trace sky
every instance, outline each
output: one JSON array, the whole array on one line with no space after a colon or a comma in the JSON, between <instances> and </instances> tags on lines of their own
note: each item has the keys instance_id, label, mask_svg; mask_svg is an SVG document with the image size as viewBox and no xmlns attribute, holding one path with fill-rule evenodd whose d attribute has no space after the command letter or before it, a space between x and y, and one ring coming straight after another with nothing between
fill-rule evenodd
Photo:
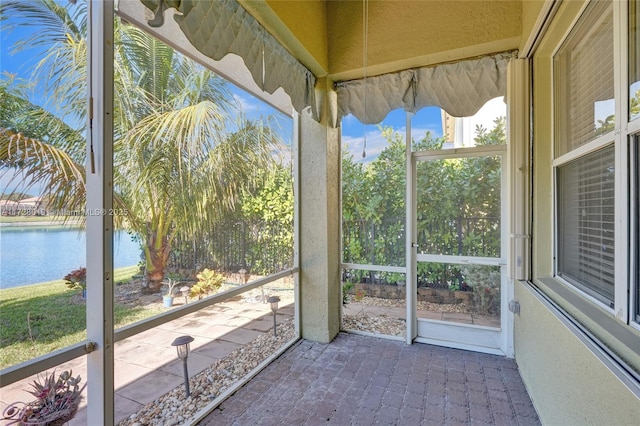
<instances>
[{"instance_id":1,"label":"sky","mask_svg":"<svg viewBox=\"0 0 640 426\"><path fill-rule=\"evenodd\" d=\"M352 116L346 116L342 122L342 133L343 149L347 150L352 154L355 161L368 163L374 160L387 145L377 125L364 125ZM28 80L29 71L43 54L32 50L16 54L10 54L14 43L29 33L37 30L37 26L33 25L27 30L7 32L5 23L0 29L0 71L11 73ZM271 116L275 118L276 126L281 129L281 133L286 142L290 143L293 129L292 122L290 118L244 91L230 84L233 95L242 107L248 119L254 119L264 116ZM421 109L412 119L412 131L415 139L421 137L429 130L436 137L442 136L442 130L440 109L435 107ZM405 112L401 110L396 110L389 113L380 125L389 126L404 135L406 130L406 123ZM35 89L30 98L33 103L43 106L44 101ZM4 188L7 178L0 179L0 191ZM364 145L366 133L366 157L362 156Z\"/></svg>"},{"instance_id":2,"label":"sky","mask_svg":"<svg viewBox=\"0 0 640 426\"><path fill-rule=\"evenodd\" d=\"M343 118L342 125L342 137L343 149L347 150L353 155L354 161L366 163L374 160L387 145L386 140L382 137L379 127L391 127L404 137L406 133L406 114L404 110L398 109L390 112L379 125L363 125L356 117L349 115ZM412 137L416 139L423 137L427 131L431 132L435 138L442 136L441 110L436 107L428 107L420 110L411 118ZM364 149L364 137L366 133L366 149ZM366 155L363 159L363 149Z\"/></svg>"},{"instance_id":3,"label":"sky","mask_svg":"<svg viewBox=\"0 0 640 426\"><path fill-rule=\"evenodd\" d=\"M13 47L17 41L25 38L38 29L36 25L31 26L27 29L21 28L8 32L6 22L0 22L0 73L5 73L13 74L17 78L28 80L31 74L31 70L44 55L44 51L33 48L20 52L13 52ZM229 88L247 118L253 120L268 116L272 118L271 123L280 133L285 143L290 146L293 132L293 127L291 118L280 112L229 82ZM29 100L34 104L47 108L45 99L35 87L29 94ZM0 192L10 192L15 185L6 186L11 182L12 176L0 176ZM37 192L38 189L29 191L30 193Z\"/></svg>"}]
</instances>

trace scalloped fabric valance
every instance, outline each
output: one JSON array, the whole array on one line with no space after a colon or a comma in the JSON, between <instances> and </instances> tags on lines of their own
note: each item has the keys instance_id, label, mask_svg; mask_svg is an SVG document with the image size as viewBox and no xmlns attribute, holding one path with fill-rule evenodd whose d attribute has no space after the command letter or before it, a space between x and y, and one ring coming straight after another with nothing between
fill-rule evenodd
<instances>
[{"instance_id":1,"label":"scalloped fabric valance","mask_svg":"<svg viewBox=\"0 0 640 426\"><path fill-rule=\"evenodd\" d=\"M507 82L507 65L513 53L509 52L480 58L428 67L405 70L398 72L349 81L336 83L338 103L338 123L345 115L352 114L365 124L376 124L381 122L391 110L402 108L409 112L415 112L426 106L439 106L452 116L459 117L472 116L489 100L506 94Z\"/></svg>"},{"instance_id":2,"label":"scalloped fabric valance","mask_svg":"<svg viewBox=\"0 0 640 426\"><path fill-rule=\"evenodd\" d=\"M206 56L214 60L219 61L228 54L232 53L241 57L258 87L268 93L272 93L280 87L289 95L293 108L300 113L305 107L311 107L313 116L317 119L318 115L315 100L315 76L281 45L243 8L234 0L199 1L189 0L140 0L146 7L154 12L154 18L147 23L152 27L161 27L164 23L164 10L175 7L179 14L174 15L174 19L193 47Z\"/></svg>"}]
</instances>

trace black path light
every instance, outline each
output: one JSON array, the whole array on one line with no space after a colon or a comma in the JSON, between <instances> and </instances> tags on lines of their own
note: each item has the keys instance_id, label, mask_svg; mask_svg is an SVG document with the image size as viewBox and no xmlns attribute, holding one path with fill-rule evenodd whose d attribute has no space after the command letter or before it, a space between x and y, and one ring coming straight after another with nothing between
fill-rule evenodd
<instances>
[{"instance_id":1,"label":"black path light","mask_svg":"<svg viewBox=\"0 0 640 426\"><path fill-rule=\"evenodd\" d=\"M178 337L172 342L172 346L176 347L178 356L183 362L183 367L185 383L186 392L186 396L190 397L189 377L188 375L187 360L190 348L190 343L194 341L193 337L187 335Z\"/></svg>"},{"instance_id":2,"label":"black path light","mask_svg":"<svg viewBox=\"0 0 640 426\"><path fill-rule=\"evenodd\" d=\"M278 309L278 303L281 299L277 296L270 296L267 300L268 303L270 303L270 306L273 313L273 320L274 324L273 328L274 332L274 337L277 337L276 322L276 312Z\"/></svg>"}]
</instances>

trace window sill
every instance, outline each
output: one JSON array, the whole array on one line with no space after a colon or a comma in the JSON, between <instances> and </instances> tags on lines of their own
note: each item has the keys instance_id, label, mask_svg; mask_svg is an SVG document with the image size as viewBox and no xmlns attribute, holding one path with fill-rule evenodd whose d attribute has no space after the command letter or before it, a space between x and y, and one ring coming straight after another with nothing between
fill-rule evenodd
<instances>
[{"instance_id":1,"label":"window sill","mask_svg":"<svg viewBox=\"0 0 640 426\"><path fill-rule=\"evenodd\" d=\"M586 298L575 290L551 277L534 279L534 285L563 315L579 329L596 345L600 347L603 352L611 356L612 360L634 377L638 387L640 388L640 332L633 327L616 319L612 314Z\"/></svg>"}]
</instances>

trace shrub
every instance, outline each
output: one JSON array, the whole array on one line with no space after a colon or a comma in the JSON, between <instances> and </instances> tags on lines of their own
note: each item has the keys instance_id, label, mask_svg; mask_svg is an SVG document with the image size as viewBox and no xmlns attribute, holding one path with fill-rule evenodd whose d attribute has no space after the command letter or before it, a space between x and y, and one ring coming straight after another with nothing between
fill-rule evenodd
<instances>
[{"instance_id":1,"label":"shrub","mask_svg":"<svg viewBox=\"0 0 640 426\"><path fill-rule=\"evenodd\" d=\"M68 287L72 289L77 288L85 290L86 286L86 270L85 266L80 268L72 271L63 278L66 282L65 283Z\"/></svg>"},{"instance_id":2,"label":"shrub","mask_svg":"<svg viewBox=\"0 0 640 426\"><path fill-rule=\"evenodd\" d=\"M224 280L224 276L210 269L205 269L196 275L197 283L193 286L191 288L189 296L193 298L197 297L199 300L206 296L211 292L220 288Z\"/></svg>"},{"instance_id":3,"label":"shrub","mask_svg":"<svg viewBox=\"0 0 640 426\"><path fill-rule=\"evenodd\" d=\"M499 271L490 266L476 265L472 265L461 268L466 284L473 288L473 307L476 312L484 314L498 314L500 309L500 289L501 275Z\"/></svg>"}]
</instances>

